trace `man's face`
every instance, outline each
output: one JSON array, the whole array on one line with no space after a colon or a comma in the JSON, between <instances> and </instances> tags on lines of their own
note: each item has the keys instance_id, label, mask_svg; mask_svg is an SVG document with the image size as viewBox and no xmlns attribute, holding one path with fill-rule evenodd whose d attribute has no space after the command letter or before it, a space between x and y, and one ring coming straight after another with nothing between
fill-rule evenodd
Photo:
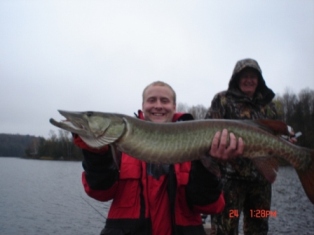
<instances>
[{"instance_id":1,"label":"man's face","mask_svg":"<svg viewBox=\"0 0 314 235\"><path fill-rule=\"evenodd\" d=\"M166 86L164 86L152 85L147 88L144 94L143 99L142 109L144 114L145 119L149 121L162 123L167 122L171 122L176 109L176 106L174 102L174 95L170 88Z\"/></svg>"},{"instance_id":2,"label":"man's face","mask_svg":"<svg viewBox=\"0 0 314 235\"><path fill-rule=\"evenodd\" d=\"M255 92L258 85L258 73L257 71L253 69L252 69L249 68L245 69L241 72L239 82L239 86L240 90L248 96L251 97L253 97Z\"/></svg>"}]
</instances>

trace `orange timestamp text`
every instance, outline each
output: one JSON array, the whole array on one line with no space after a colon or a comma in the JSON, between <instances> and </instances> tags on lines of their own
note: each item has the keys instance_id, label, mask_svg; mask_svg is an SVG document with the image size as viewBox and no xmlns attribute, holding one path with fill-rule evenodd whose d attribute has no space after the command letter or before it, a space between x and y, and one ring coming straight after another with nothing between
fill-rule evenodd
<instances>
[{"instance_id":1,"label":"orange timestamp text","mask_svg":"<svg viewBox=\"0 0 314 235\"><path fill-rule=\"evenodd\" d=\"M250 209L250 217L253 218L262 218L273 217L277 217L277 212L275 209L274 211L261 209ZM230 210L229 211L229 218L238 218L239 216L239 211L236 209L232 209Z\"/></svg>"}]
</instances>

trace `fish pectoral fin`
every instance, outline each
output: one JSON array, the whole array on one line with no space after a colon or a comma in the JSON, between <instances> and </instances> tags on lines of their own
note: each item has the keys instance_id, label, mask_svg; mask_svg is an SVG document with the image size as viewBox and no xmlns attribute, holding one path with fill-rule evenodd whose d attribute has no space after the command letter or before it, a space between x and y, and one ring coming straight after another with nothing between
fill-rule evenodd
<instances>
[{"instance_id":1,"label":"fish pectoral fin","mask_svg":"<svg viewBox=\"0 0 314 235\"><path fill-rule=\"evenodd\" d=\"M259 172L265 177L268 182L273 183L275 180L277 176L278 168L278 163L276 159L275 158L263 157L260 157L252 159L253 164L254 164Z\"/></svg>"},{"instance_id":2,"label":"fish pectoral fin","mask_svg":"<svg viewBox=\"0 0 314 235\"><path fill-rule=\"evenodd\" d=\"M116 169L120 169L120 165L122 156L122 153L119 151L118 151L116 146L112 144L109 145L112 153L112 155Z\"/></svg>"},{"instance_id":3,"label":"fish pectoral fin","mask_svg":"<svg viewBox=\"0 0 314 235\"><path fill-rule=\"evenodd\" d=\"M204 156L200 157L200 160L203 165L207 170L215 175L216 175L217 178L221 178L221 173L218 163L214 161L212 157L208 156Z\"/></svg>"}]
</instances>

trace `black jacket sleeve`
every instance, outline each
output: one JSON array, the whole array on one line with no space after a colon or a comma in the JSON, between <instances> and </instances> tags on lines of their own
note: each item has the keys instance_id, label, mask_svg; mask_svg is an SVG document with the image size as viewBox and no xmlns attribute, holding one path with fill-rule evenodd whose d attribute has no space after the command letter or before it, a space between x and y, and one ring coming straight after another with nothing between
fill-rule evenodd
<instances>
[{"instance_id":1,"label":"black jacket sleeve","mask_svg":"<svg viewBox=\"0 0 314 235\"><path fill-rule=\"evenodd\" d=\"M82 164L85 172L85 177L88 184L91 189L96 190L105 190L109 188L117 181L119 172L117 167L114 162L111 150L106 151L106 152L101 154L88 151L83 149L83 154L84 156Z\"/></svg>"},{"instance_id":2,"label":"black jacket sleeve","mask_svg":"<svg viewBox=\"0 0 314 235\"><path fill-rule=\"evenodd\" d=\"M219 197L222 191L222 185L219 178L217 178L214 174L207 170L199 160L191 161L191 169L188 183L186 189L186 194L187 200L190 205L197 205L201 206L210 204L216 201Z\"/></svg>"}]
</instances>

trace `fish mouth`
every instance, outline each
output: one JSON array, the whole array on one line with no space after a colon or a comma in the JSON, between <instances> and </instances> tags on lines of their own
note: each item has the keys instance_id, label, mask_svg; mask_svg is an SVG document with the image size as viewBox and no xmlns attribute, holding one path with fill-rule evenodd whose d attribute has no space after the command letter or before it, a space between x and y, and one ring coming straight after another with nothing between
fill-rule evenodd
<instances>
[{"instance_id":1,"label":"fish mouth","mask_svg":"<svg viewBox=\"0 0 314 235\"><path fill-rule=\"evenodd\" d=\"M58 110L58 111L62 116L66 118L66 120L72 120L76 118L76 119L80 118L81 119L83 115L83 113L81 112L74 112L70 111Z\"/></svg>"},{"instance_id":2,"label":"fish mouth","mask_svg":"<svg viewBox=\"0 0 314 235\"><path fill-rule=\"evenodd\" d=\"M83 113L79 112L72 112L68 111L58 110L60 114L66 119L59 122L55 120L52 118L50 119L50 123L58 127L69 131L78 134L85 134L89 131L85 122L86 122L83 117Z\"/></svg>"},{"instance_id":3,"label":"fish mouth","mask_svg":"<svg viewBox=\"0 0 314 235\"><path fill-rule=\"evenodd\" d=\"M85 126L80 124L80 123L75 122L68 120L56 121L55 119L51 118L49 119L50 123L53 124L53 125L66 130L70 132L76 133L80 133L87 130Z\"/></svg>"},{"instance_id":4,"label":"fish mouth","mask_svg":"<svg viewBox=\"0 0 314 235\"><path fill-rule=\"evenodd\" d=\"M86 130L86 125L82 124L83 118L82 119L83 115L81 112L72 112L68 111L58 110L60 114L66 118L66 120L61 121L65 123L68 125L72 126L73 128L83 130L83 129Z\"/></svg>"}]
</instances>

